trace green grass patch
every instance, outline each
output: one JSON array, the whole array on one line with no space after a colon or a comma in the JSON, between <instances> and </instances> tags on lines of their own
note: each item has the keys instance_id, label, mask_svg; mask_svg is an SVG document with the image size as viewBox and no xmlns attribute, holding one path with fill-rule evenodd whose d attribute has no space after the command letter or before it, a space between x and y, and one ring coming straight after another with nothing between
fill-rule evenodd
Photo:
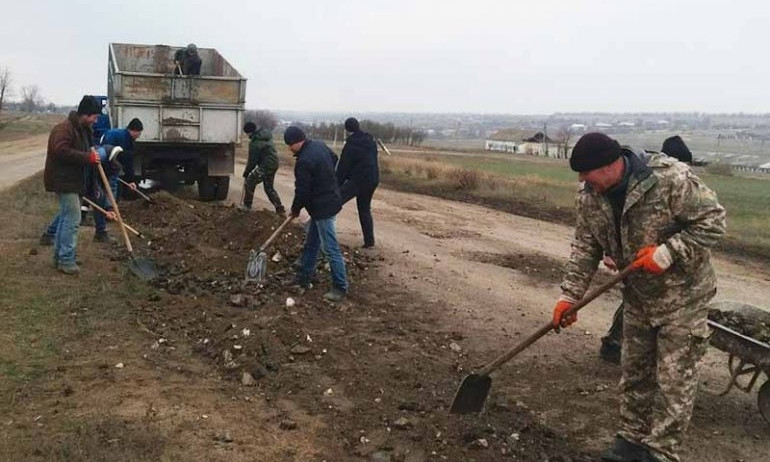
<instances>
[{"instance_id":1,"label":"green grass patch","mask_svg":"<svg viewBox=\"0 0 770 462\"><path fill-rule=\"evenodd\" d=\"M486 205L525 216L568 224L574 224L574 201L578 183L576 174L569 169L565 162L519 156L488 155L475 153L467 154L433 152L429 154L399 154L391 157L381 156L384 183L400 189ZM717 194L728 215L728 236L719 247L727 252L770 260L770 181L753 177L714 175L699 170L699 175ZM472 190L460 188L453 184L451 172L458 168L485 173Z\"/></svg>"}]
</instances>

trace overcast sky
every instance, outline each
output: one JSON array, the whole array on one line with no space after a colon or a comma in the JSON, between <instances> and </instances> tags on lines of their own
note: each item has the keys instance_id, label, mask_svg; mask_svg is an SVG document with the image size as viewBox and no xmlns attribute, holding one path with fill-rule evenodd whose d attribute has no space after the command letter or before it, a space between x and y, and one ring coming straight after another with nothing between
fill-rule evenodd
<instances>
[{"instance_id":1,"label":"overcast sky","mask_svg":"<svg viewBox=\"0 0 770 462\"><path fill-rule=\"evenodd\" d=\"M4 2L0 19L0 66L10 66L17 85L38 84L45 98L58 104L76 104L83 93L106 93L107 45L111 42L181 45L194 41L198 46L217 48L248 80L247 107L296 110L434 112L545 113L560 111L655 111L770 112L770 1L655 0L627 1L534 0L528 1L443 0L293 1L146 1L15 0Z\"/></svg>"}]
</instances>

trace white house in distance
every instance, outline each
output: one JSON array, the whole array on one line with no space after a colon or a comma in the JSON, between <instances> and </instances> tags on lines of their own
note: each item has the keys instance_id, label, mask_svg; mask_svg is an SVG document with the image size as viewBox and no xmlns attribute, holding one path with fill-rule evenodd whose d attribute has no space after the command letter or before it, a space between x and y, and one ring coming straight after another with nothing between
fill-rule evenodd
<instances>
[{"instance_id":1,"label":"white house in distance","mask_svg":"<svg viewBox=\"0 0 770 462\"><path fill-rule=\"evenodd\" d=\"M497 132L489 138L485 140L485 150L498 152L522 154L546 157L558 158L560 145L557 141L547 136L542 132L538 132L533 135L529 132L517 129L505 129Z\"/></svg>"}]
</instances>

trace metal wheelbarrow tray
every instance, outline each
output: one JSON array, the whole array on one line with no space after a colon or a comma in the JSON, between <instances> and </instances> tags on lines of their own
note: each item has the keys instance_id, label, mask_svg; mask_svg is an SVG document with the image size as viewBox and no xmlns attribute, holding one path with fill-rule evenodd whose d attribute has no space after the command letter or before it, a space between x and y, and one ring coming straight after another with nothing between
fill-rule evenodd
<instances>
[{"instance_id":1,"label":"metal wheelbarrow tray","mask_svg":"<svg viewBox=\"0 0 770 462\"><path fill-rule=\"evenodd\" d=\"M714 347L729 354L728 363L730 374L730 381L727 387L720 395L725 395L735 387L749 394L764 373L765 381L759 388L758 395L758 405L760 413L767 423L770 424L770 345L745 335L714 321L708 320L708 325L713 331L710 342ZM750 376L748 383L744 385L737 380L742 376Z\"/></svg>"}]
</instances>

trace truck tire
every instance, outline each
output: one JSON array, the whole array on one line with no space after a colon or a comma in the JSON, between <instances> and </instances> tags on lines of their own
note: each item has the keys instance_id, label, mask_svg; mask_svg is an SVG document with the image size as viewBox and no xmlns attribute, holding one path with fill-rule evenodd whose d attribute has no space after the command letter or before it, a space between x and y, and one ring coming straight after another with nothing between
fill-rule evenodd
<instances>
[{"instance_id":1,"label":"truck tire","mask_svg":"<svg viewBox=\"0 0 770 462\"><path fill-rule=\"evenodd\" d=\"M200 201L212 201L216 199L216 190L217 192L216 183L217 185L216 177L203 176L198 179L198 193Z\"/></svg>"},{"instance_id":2,"label":"truck tire","mask_svg":"<svg viewBox=\"0 0 770 462\"><path fill-rule=\"evenodd\" d=\"M218 177L214 177L217 179L216 184L216 191L215 196L216 200L221 201L226 200L228 195L230 178L229 176L222 176Z\"/></svg>"}]
</instances>

